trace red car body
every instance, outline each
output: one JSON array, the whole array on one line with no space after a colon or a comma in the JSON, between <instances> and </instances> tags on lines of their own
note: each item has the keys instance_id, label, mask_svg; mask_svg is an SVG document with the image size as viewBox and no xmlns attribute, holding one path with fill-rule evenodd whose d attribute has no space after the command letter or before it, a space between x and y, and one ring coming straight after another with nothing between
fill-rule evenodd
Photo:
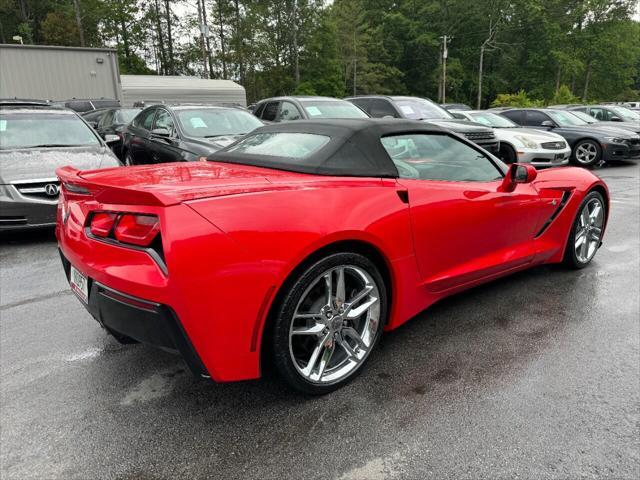
<instances>
[{"instance_id":1,"label":"red car body","mask_svg":"<svg viewBox=\"0 0 640 480\"><path fill-rule=\"evenodd\" d=\"M57 170L62 186L56 233L68 276L70 264L91 280L91 296L100 288L99 296L122 308L137 307L143 311L158 308L170 310L182 339L174 344L187 359L195 373L222 382L258 378L261 373L261 351L265 326L274 298L299 265L318 252L347 246L375 257L388 280L390 295L390 316L384 330L393 330L438 300L459 291L534 265L561 261L577 209L585 195L594 188L608 198L606 185L589 171L575 167L543 170L532 183L518 184L513 191L503 191L500 181L482 183L323 176L224 163L199 162L156 165L81 172L68 167ZM88 228L88 217L98 211L157 215L162 245L161 261L147 250L93 238ZM89 309L100 322L102 305ZM171 348L160 338L149 342ZM141 329L153 328L154 317Z\"/></svg>"}]
</instances>

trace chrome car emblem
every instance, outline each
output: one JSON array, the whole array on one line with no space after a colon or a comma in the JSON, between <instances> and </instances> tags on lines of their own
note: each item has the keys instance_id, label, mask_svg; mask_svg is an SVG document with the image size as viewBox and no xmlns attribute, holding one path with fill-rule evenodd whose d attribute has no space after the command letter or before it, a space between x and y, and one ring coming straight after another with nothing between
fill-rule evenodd
<instances>
[{"instance_id":1,"label":"chrome car emblem","mask_svg":"<svg viewBox=\"0 0 640 480\"><path fill-rule=\"evenodd\" d=\"M54 183L50 183L50 184L45 185L44 189L45 193L49 196L57 196L59 193L60 187Z\"/></svg>"}]
</instances>

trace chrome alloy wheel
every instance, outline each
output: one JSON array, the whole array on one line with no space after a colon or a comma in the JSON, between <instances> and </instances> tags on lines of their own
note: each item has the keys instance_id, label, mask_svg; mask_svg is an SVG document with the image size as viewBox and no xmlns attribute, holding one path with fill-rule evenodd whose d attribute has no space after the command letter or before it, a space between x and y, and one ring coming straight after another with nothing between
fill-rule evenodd
<instances>
[{"instance_id":1,"label":"chrome alloy wheel","mask_svg":"<svg viewBox=\"0 0 640 480\"><path fill-rule=\"evenodd\" d=\"M574 246L577 260L582 263L587 263L593 258L601 242L604 219L604 208L600 198L592 198L583 207L576 225Z\"/></svg>"},{"instance_id":2,"label":"chrome alloy wheel","mask_svg":"<svg viewBox=\"0 0 640 480\"><path fill-rule=\"evenodd\" d=\"M584 164L591 164L597 158L598 152L596 145L590 142L586 142L579 145L576 150L575 156L578 162Z\"/></svg>"},{"instance_id":3,"label":"chrome alloy wheel","mask_svg":"<svg viewBox=\"0 0 640 480\"><path fill-rule=\"evenodd\" d=\"M374 344L380 323L380 296L378 287L372 276L361 267L353 265L343 265L327 270L317 277L304 292L295 310L289 333L289 350L295 368L309 382L319 384L331 384L343 380L353 372L364 362Z\"/></svg>"}]
</instances>

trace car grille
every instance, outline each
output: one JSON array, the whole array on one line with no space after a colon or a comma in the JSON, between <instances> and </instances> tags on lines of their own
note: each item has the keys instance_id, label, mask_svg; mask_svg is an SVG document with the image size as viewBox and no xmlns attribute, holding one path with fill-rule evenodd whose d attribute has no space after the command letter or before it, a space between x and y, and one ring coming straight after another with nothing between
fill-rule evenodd
<instances>
[{"instance_id":1,"label":"car grille","mask_svg":"<svg viewBox=\"0 0 640 480\"><path fill-rule=\"evenodd\" d=\"M557 141L555 142L546 142L541 144L542 148L552 150L560 150L565 148L566 144L565 142Z\"/></svg>"},{"instance_id":2,"label":"car grille","mask_svg":"<svg viewBox=\"0 0 640 480\"><path fill-rule=\"evenodd\" d=\"M485 140L494 140L495 136L493 132L471 132L469 133L465 133L464 136L468 139L472 141Z\"/></svg>"},{"instance_id":3,"label":"car grille","mask_svg":"<svg viewBox=\"0 0 640 480\"><path fill-rule=\"evenodd\" d=\"M49 179L51 180L24 181L26 182L13 183L13 186L18 190L20 194L26 197L49 200L57 200L59 193L59 180Z\"/></svg>"},{"instance_id":4,"label":"car grille","mask_svg":"<svg viewBox=\"0 0 640 480\"><path fill-rule=\"evenodd\" d=\"M638 145L640 145L640 138L636 139L631 139L627 140L627 142L628 144L633 146Z\"/></svg>"}]
</instances>

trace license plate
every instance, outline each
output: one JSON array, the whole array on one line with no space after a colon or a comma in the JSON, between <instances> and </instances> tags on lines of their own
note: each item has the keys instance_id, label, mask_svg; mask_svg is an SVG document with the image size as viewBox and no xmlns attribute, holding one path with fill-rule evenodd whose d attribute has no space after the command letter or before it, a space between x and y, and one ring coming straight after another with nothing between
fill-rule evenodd
<instances>
[{"instance_id":1,"label":"license plate","mask_svg":"<svg viewBox=\"0 0 640 480\"><path fill-rule=\"evenodd\" d=\"M71 266L70 275L70 286L72 290L84 303L88 303L88 286L87 277L81 274L78 270Z\"/></svg>"}]
</instances>

